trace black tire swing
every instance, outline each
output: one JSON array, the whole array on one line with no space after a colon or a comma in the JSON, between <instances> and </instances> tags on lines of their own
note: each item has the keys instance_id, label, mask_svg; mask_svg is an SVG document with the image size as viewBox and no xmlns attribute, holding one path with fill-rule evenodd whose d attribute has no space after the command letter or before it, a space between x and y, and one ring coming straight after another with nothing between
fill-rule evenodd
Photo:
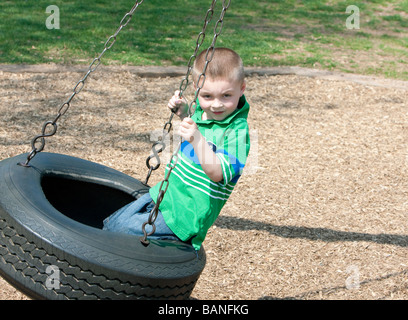
<instances>
[{"instance_id":1,"label":"black tire swing","mask_svg":"<svg viewBox=\"0 0 408 320\"><path fill-rule=\"evenodd\" d=\"M179 241L147 239L147 234L143 239L130 235L109 232L101 229L103 219L121 207L148 192L147 182L152 170L158 169L159 163L153 167L147 160L149 171L145 183L103 165L66 155L43 152L46 137L56 134L58 119L68 111L72 98L83 89L87 77L98 67L105 52L111 48L122 28L128 24L135 11L143 1L137 1L130 11L124 16L115 34L109 37L101 54L93 60L85 76L76 85L71 96L59 109L56 119L44 123L41 134L33 138L31 152L0 161L0 275L22 292L35 299L185 299L189 297L205 265L206 256L203 247L197 254L190 244ZM208 50L204 69L198 80L199 87L189 110L190 117L200 88L204 85L206 69L217 38L221 31L224 14L230 3L224 0L221 15L214 29L214 38ZM213 15L216 0L214 0L206 14L204 26L198 37L195 51L189 60L187 73L180 86L181 95L186 88L195 57L204 39L206 28ZM147 223L154 224L155 216L153 210ZM164 128L170 130L173 113Z\"/></svg>"}]
</instances>

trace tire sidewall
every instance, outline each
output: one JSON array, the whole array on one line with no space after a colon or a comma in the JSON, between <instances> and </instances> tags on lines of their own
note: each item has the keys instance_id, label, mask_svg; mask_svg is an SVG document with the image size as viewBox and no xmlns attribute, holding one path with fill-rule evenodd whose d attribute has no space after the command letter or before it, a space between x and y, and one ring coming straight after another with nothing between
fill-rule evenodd
<instances>
[{"instance_id":1,"label":"tire sidewall","mask_svg":"<svg viewBox=\"0 0 408 320\"><path fill-rule=\"evenodd\" d=\"M24 168L15 164L21 161L20 157L3 160L0 167L0 218L8 233L16 233L13 237L23 242L25 247L18 247L12 237L7 239L3 232L3 247L7 246L10 255L18 256L21 261L36 261L38 274L35 282L14 274L15 268L8 266L3 268L2 272L8 279L13 278L15 284L36 298L46 298L58 296L57 289L49 290L45 281L49 280L50 274L48 267L55 266L61 270L64 277L70 278L70 270L74 273L89 273L86 279L105 277L109 281L115 279L120 283L136 284L140 286L182 286L196 281L205 265L205 254L203 248L196 256L186 244L172 241L158 241L152 240L150 245L146 247L142 245L137 237L112 233L84 225L63 215L49 204L41 190L37 190L42 176L41 159L55 157L54 161L67 161L71 162L77 158L45 153L37 155L38 159L37 164L33 161L33 168ZM106 181L106 174L112 181L119 176L123 180L123 174L97 164L96 171L103 169ZM32 170L28 181L19 181L21 170ZM33 257L33 253L23 248L33 248L40 255L45 255L47 259ZM22 194L18 186L19 182L30 185ZM130 184L134 188L135 182L129 177ZM111 298L123 296L115 292ZM78 281L78 274L74 281ZM73 279L64 279L69 282Z\"/></svg>"}]
</instances>

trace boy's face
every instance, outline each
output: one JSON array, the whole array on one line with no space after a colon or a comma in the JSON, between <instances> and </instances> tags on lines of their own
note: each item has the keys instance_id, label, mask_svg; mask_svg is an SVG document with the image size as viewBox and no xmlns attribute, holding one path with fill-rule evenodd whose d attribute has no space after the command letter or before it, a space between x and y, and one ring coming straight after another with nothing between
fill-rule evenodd
<instances>
[{"instance_id":1,"label":"boy's face","mask_svg":"<svg viewBox=\"0 0 408 320\"><path fill-rule=\"evenodd\" d=\"M207 78L202 89L200 90L198 98L201 107L203 111L203 120L211 120L211 119L220 121L225 119L228 116L235 111L238 105L239 99L243 94L246 86L245 82L241 83L237 81L232 82L227 80Z\"/></svg>"}]
</instances>

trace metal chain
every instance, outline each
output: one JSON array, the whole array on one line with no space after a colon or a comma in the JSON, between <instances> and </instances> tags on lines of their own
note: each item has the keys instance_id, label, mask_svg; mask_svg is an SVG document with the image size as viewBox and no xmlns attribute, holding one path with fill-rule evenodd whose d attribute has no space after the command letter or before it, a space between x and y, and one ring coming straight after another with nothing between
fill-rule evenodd
<instances>
[{"instance_id":1,"label":"metal chain","mask_svg":"<svg viewBox=\"0 0 408 320\"><path fill-rule=\"evenodd\" d=\"M106 52L111 49L115 42L118 35L121 31L130 21L135 11L144 0L136 1L136 2L130 11L124 15L116 32L108 38L105 43L103 51L92 62L89 66L87 71L83 78L77 82L70 97L58 108L57 116L51 121L46 121L43 125L41 133L33 138L31 142L32 151L28 155L25 163L18 163L20 165L28 167L30 162L35 156L35 155L43 150L45 146L45 137L53 136L57 130L57 122L61 116L63 116L68 110L74 97L84 88L86 81L90 74L98 68L101 62L101 59Z\"/></svg>"},{"instance_id":2,"label":"metal chain","mask_svg":"<svg viewBox=\"0 0 408 320\"><path fill-rule=\"evenodd\" d=\"M227 9L228 9L232 0L227 1L223 0L223 7L219 19L216 23L214 29L214 34L211 45L209 47L206 52L205 58L205 62L202 73L198 77L196 84L196 88L195 95L189 106L188 112L188 116L191 117L195 112L197 105L197 99L200 91L204 85L206 78L206 72L208 65L212 60L214 55L215 49L215 45L218 37L222 31L224 20L223 20Z\"/></svg>"},{"instance_id":3,"label":"metal chain","mask_svg":"<svg viewBox=\"0 0 408 320\"><path fill-rule=\"evenodd\" d=\"M217 0L213 0L209 9L207 10L206 15L204 20L204 24L202 30L199 34L196 41L196 46L194 52L191 56L188 62L186 75L185 76L181 82L179 87L180 95L179 93L180 98L181 98L188 85L189 81L189 77L193 68L196 57L199 50L199 49L203 43L205 38L205 33L208 25L212 18L214 13L214 8Z\"/></svg>"},{"instance_id":4,"label":"metal chain","mask_svg":"<svg viewBox=\"0 0 408 320\"><path fill-rule=\"evenodd\" d=\"M178 154L180 150L182 142L181 138L178 146L172 155L168 165L168 170L166 175L160 185L157 199L155 205L150 213L147 221L142 226L142 230L144 234L140 239L141 243L147 246L149 243L147 237L153 234L156 229L154 223L157 218L159 207L169 186L169 178L178 161ZM211 45L207 49L205 57L205 64L202 71L197 80L196 85L195 97L189 105L188 113L188 117L191 117L194 113L198 103L196 101L200 91L204 85L206 78L206 72L208 65L212 60L214 55L216 42L218 37L221 33L223 25L223 20L227 9L229 8L231 1L223 0L223 7L219 18L214 27L214 34ZM193 55L195 60L197 52L203 41L200 38L204 39L205 35L205 29L208 23L207 18L209 15L210 10L213 11L216 1L217 0L213 0L210 8L207 12L203 29L204 31L200 32L197 41L196 49ZM191 72L190 63L191 65L191 58L190 58L188 71L180 86L185 85L184 90L188 83L188 78ZM152 229L148 234L145 228L147 224L152 225ZM170 120L171 121L173 115L172 113Z\"/></svg>"},{"instance_id":5,"label":"metal chain","mask_svg":"<svg viewBox=\"0 0 408 320\"><path fill-rule=\"evenodd\" d=\"M170 131L172 127L172 122L174 114L174 110L170 115L169 119L164 126L162 135L158 139L152 146L152 150L153 154L148 156L146 160L146 164L148 171L144 184L147 185L148 182L153 171L159 169L161 162L159 155L159 153L164 150L166 146L164 142L167 135ZM204 19L204 23L201 31L198 35L196 42L196 46L193 54L189 59L186 74L182 80L179 87L179 94L180 98L181 98L189 83L189 77L193 68L195 59L200 48L204 41L207 27L213 16L214 12L214 8L217 0L213 0L210 7L207 11ZM150 162L154 157L156 164L152 165Z\"/></svg>"},{"instance_id":6,"label":"metal chain","mask_svg":"<svg viewBox=\"0 0 408 320\"><path fill-rule=\"evenodd\" d=\"M174 114L173 112L172 112L169 119L165 124L163 128L163 132L161 136L160 135L158 139L152 146L152 150L153 154L148 156L146 160L146 165L149 170L144 183L147 186L150 177L152 172L160 167L161 163L160 157L159 154L160 153L164 150L166 146L165 142L165 138L170 131L172 127L172 121ZM157 164L153 165L149 162L154 158Z\"/></svg>"}]
</instances>

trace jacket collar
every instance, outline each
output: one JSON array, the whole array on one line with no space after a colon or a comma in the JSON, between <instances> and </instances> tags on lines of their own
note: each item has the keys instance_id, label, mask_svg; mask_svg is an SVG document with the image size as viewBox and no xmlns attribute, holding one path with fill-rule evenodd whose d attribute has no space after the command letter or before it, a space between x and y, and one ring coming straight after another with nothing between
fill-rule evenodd
<instances>
[{"instance_id":1,"label":"jacket collar","mask_svg":"<svg viewBox=\"0 0 408 320\"><path fill-rule=\"evenodd\" d=\"M250 108L248 103L246 100L245 95L242 95L239 100L237 109L227 117L225 119L221 120L216 120L212 119L208 120L202 120L203 111L201 107L200 106L198 99L197 100L197 105L196 110L192 118L197 124L209 124L211 123L228 124L230 123L237 118L244 118L246 119L248 115L249 109Z\"/></svg>"}]
</instances>

